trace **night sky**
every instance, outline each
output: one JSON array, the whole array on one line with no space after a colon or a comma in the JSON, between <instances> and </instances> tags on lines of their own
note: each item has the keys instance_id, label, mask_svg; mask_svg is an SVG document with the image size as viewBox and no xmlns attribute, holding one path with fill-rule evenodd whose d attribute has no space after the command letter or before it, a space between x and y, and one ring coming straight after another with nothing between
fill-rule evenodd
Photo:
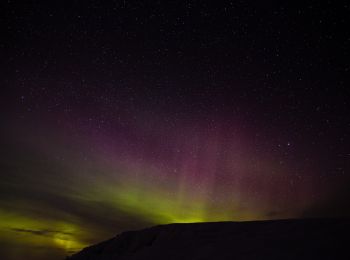
<instances>
[{"instance_id":1,"label":"night sky","mask_svg":"<svg viewBox=\"0 0 350 260\"><path fill-rule=\"evenodd\" d=\"M0 259L59 259L90 244L109 238L122 231L173 222L234 221L289 218L350 216L350 119L349 86L348 82L350 33L347 25L350 7L345 1L304 1L302 6L290 1L269 2L263 1L212 1L111 1L8 1L1 2L0 79L1 92L0 159Z\"/></svg>"}]
</instances>

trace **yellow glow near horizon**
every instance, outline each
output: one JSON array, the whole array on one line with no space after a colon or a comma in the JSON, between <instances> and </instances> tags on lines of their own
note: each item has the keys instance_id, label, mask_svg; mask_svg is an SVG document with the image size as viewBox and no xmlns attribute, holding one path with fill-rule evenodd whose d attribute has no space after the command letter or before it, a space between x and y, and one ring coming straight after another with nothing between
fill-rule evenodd
<instances>
[{"instance_id":1,"label":"yellow glow near horizon","mask_svg":"<svg viewBox=\"0 0 350 260\"><path fill-rule=\"evenodd\" d=\"M160 186L155 186L151 187L144 183L136 183L125 180L123 185L108 183L100 183L96 182L94 187L85 199L103 202L108 207L123 211L128 214L151 223L157 224L178 223L203 222L214 221L236 221L262 218L261 212L245 208L243 211L238 201L224 201L219 205L215 205L215 202L211 202L207 197L201 196L191 196L190 191L184 189L181 196L176 197Z\"/></svg>"},{"instance_id":2,"label":"yellow glow near horizon","mask_svg":"<svg viewBox=\"0 0 350 260\"><path fill-rule=\"evenodd\" d=\"M64 221L38 219L34 217L20 215L16 213L0 211L0 239L14 244L24 244L28 246L36 246L56 248L67 253L79 250L88 245L79 239L82 235L78 227L70 223Z\"/></svg>"}]
</instances>

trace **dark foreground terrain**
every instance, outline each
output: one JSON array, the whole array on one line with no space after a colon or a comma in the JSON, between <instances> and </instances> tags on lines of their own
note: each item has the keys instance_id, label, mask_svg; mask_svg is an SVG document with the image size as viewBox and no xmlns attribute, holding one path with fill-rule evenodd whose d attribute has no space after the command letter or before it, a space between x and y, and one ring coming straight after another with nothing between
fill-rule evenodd
<instances>
[{"instance_id":1,"label":"dark foreground terrain","mask_svg":"<svg viewBox=\"0 0 350 260\"><path fill-rule=\"evenodd\" d=\"M207 223L173 224L157 226L137 231L124 232L111 239L84 249L80 252L68 258L70 260L97 260L121 259L125 260L148 259L162 259L166 260L177 259L201 259L283 259L350 259L350 243L345 241L350 239L350 219L304 219L299 220L256 221L252 222L221 222Z\"/></svg>"}]
</instances>

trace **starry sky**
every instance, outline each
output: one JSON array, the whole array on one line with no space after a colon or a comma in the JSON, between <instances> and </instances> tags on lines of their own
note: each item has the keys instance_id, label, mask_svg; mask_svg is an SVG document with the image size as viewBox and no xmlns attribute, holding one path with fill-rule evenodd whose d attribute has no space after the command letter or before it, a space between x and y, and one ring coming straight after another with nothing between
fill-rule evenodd
<instances>
[{"instance_id":1,"label":"starry sky","mask_svg":"<svg viewBox=\"0 0 350 260\"><path fill-rule=\"evenodd\" d=\"M52 1L9 1L1 3L1 54L0 197L0 255L2 259L60 259L90 244L103 240L123 231L172 222L232 221L312 217L342 217L350 215L350 150L349 85L347 80L350 34L347 27L350 5L344 1L309 1L300 5L291 2L239 1L208 2L204 1Z\"/></svg>"}]
</instances>

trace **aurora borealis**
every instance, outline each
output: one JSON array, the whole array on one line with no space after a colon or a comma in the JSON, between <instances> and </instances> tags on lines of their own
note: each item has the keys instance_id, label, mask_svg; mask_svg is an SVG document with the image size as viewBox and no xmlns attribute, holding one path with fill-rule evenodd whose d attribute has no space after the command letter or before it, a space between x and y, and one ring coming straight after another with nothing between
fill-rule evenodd
<instances>
[{"instance_id":1,"label":"aurora borealis","mask_svg":"<svg viewBox=\"0 0 350 260\"><path fill-rule=\"evenodd\" d=\"M302 199L311 196L310 188L306 182L306 177L293 176L292 165L286 165L265 156L261 156L249 150L250 146L243 133L232 134L231 129L216 127L209 129L181 125L176 131L165 129L158 123L143 122L142 128L133 123L134 129L119 129L117 135L111 136L104 132L102 136L96 135L93 128L88 130L84 127L79 130L74 125L74 134L67 126L48 129L34 133L34 129L26 129L26 134L16 133L8 140L17 140L26 151L12 151L16 154L26 154L16 159L16 168L13 161L14 155L8 154L8 168L12 170L12 176L6 176L2 184L4 216L2 223L6 223L9 235L16 239L32 239L36 243L44 243L70 251L87 244L94 239L95 232L101 232L100 239L104 236L113 235L119 229L163 223L263 219L281 217L292 217L313 201Z\"/></svg>"},{"instance_id":2,"label":"aurora borealis","mask_svg":"<svg viewBox=\"0 0 350 260\"><path fill-rule=\"evenodd\" d=\"M23 259L63 259L66 255L123 231L160 224L178 222L233 221L287 218L348 216L349 182L349 94L345 78L348 68L344 60L349 33L345 28L348 7L317 3L301 6L282 3L272 6L231 2L222 5L191 1L180 3L149 3L125 1L54 4L23 4L10 2L4 4L6 39L1 45L5 57L0 63L3 74L0 82L2 89L0 141L1 151L0 208L0 258L12 260Z\"/></svg>"}]
</instances>

